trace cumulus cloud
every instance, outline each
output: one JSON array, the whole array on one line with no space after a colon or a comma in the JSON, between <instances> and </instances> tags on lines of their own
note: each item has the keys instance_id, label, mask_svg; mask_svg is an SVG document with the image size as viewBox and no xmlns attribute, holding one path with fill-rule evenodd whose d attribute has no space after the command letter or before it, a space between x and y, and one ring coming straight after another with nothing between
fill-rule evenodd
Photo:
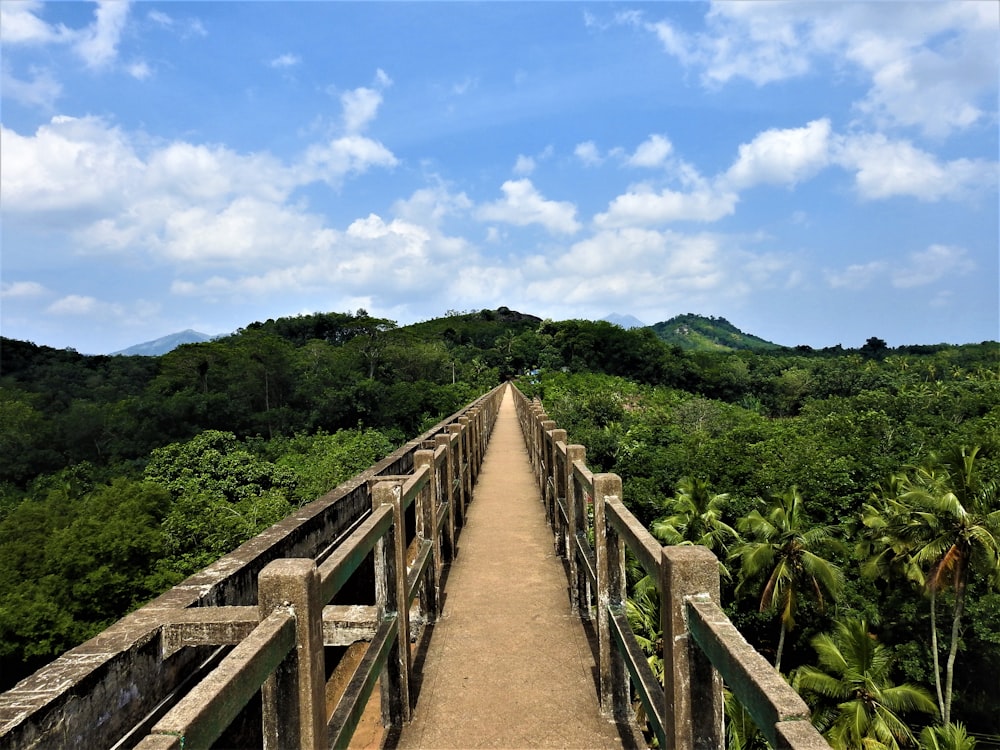
<instances>
[{"instance_id":1,"label":"cumulus cloud","mask_svg":"<svg viewBox=\"0 0 1000 750\"><path fill-rule=\"evenodd\" d=\"M636 151L627 160L628 165L636 167L654 168L663 166L673 150L672 143L664 136L654 134L637 147Z\"/></svg>"},{"instance_id":2,"label":"cumulus cloud","mask_svg":"<svg viewBox=\"0 0 1000 750\"><path fill-rule=\"evenodd\" d=\"M725 181L735 189L744 189L759 184L793 185L814 175L828 163L831 131L830 121L825 118L808 123L804 128L772 129L759 134L749 144L740 144L737 159L725 175Z\"/></svg>"},{"instance_id":3,"label":"cumulus cloud","mask_svg":"<svg viewBox=\"0 0 1000 750\"><path fill-rule=\"evenodd\" d=\"M456 194L450 192L447 186L439 180L432 185L417 190L408 198L396 201L391 209L396 217L415 223L424 223L437 227L445 217L466 214L474 205L464 191Z\"/></svg>"},{"instance_id":4,"label":"cumulus cloud","mask_svg":"<svg viewBox=\"0 0 1000 750\"><path fill-rule=\"evenodd\" d=\"M300 157L286 162L265 153L245 155L223 147L177 141L165 144L151 142L141 134L129 134L99 118L57 116L27 136L0 124L0 147L4 154L4 176L0 191L6 215L47 229L59 225L69 229L79 251L145 253L174 262L205 264L257 262L296 250L317 252L330 242L322 220L289 200L294 189L320 180L338 188L345 179L373 168L395 166L395 156L381 144L356 133L309 146Z\"/></svg>"},{"instance_id":5,"label":"cumulus cloud","mask_svg":"<svg viewBox=\"0 0 1000 750\"><path fill-rule=\"evenodd\" d=\"M637 226L651 226L680 221L712 222L732 214L738 201L738 196L734 192L715 189L704 185L691 192L683 192L667 189L657 192L647 188L641 188L618 196L611 201L607 211L596 215L594 219L595 224L602 228Z\"/></svg>"},{"instance_id":6,"label":"cumulus cloud","mask_svg":"<svg viewBox=\"0 0 1000 750\"><path fill-rule=\"evenodd\" d=\"M215 275L200 281L180 280L173 283L172 290L175 294L203 296L231 296L262 295L292 291L306 293L335 289L340 296L364 297L371 302L423 295L446 288L447 280L458 275L459 266L471 260L468 246L462 238L449 237L430 227L397 218L387 221L375 213L352 222L343 232L328 230L321 247L312 252L295 257L279 256L258 273L241 273L234 276Z\"/></svg>"},{"instance_id":7,"label":"cumulus cloud","mask_svg":"<svg viewBox=\"0 0 1000 750\"><path fill-rule=\"evenodd\" d=\"M587 141L577 145L574 150L575 155L585 166L595 166L601 164L603 160L597 147L593 141Z\"/></svg>"},{"instance_id":8,"label":"cumulus cloud","mask_svg":"<svg viewBox=\"0 0 1000 750\"><path fill-rule=\"evenodd\" d=\"M538 224L554 234L573 234L581 228L576 218L576 208L572 203L547 200L539 193L530 180L524 179L507 181L500 186L505 198L494 202L481 205L477 211L477 216L484 221L497 221L522 226Z\"/></svg>"},{"instance_id":9,"label":"cumulus cloud","mask_svg":"<svg viewBox=\"0 0 1000 750\"><path fill-rule=\"evenodd\" d=\"M944 199L959 199L982 187L996 187L997 163L981 160L959 159L944 161L904 140L891 140L881 133L842 137L832 158L840 165L855 172L855 187L863 198L875 200L899 196L909 196L924 201L938 201Z\"/></svg>"},{"instance_id":10,"label":"cumulus cloud","mask_svg":"<svg viewBox=\"0 0 1000 750\"><path fill-rule=\"evenodd\" d=\"M344 130L349 134L361 133L376 116L379 107L383 100L382 91L393 83L384 70L378 69L375 78L375 84L376 88L362 87L343 92L340 96L343 112L343 122Z\"/></svg>"},{"instance_id":11,"label":"cumulus cloud","mask_svg":"<svg viewBox=\"0 0 1000 750\"><path fill-rule=\"evenodd\" d=\"M997 58L996 9L992 3L831 3L813 4L765 2L743 3L714 3L706 16L706 31L690 34L665 21L627 19L628 23L645 28L656 36L665 52L689 68L700 70L703 84L714 88L742 78L760 86L809 74L819 60L848 61L868 79L870 88L855 107L878 127L897 126L917 128L927 135L945 136L984 120L981 102L997 90L997 67L983 62Z\"/></svg>"},{"instance_id":12,"label":"cumulus cloud","mask_svg":"<svg viewBox=\"0 0 1000 750\"><path fill-rule=\"evenodd\" d=\"M2 182L2 199L6 210L16 212L35 212L105 208L119 206L143 168L127 138L118 128L108 126L97 117L76 118L57 116L30 136L23 136L0 124L0 148L4 155L4 178Z\"/></svg>"}]
</instances>

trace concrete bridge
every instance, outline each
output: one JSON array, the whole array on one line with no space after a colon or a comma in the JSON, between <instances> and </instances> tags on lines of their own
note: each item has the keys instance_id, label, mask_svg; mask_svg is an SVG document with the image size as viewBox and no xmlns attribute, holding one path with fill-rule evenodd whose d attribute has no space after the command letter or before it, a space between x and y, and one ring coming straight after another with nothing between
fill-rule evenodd
<instances>
[{"instance_id":1,"label":"concrete bridge","mask_svg":"<svg viewBox=\"0 0 1000 750\"><path fill-rule=\"evenodd\" d=\"M0 697L0 748L135 748L155 750L219 747L309 748L630 747L645 744L634 718L639 703L661 748L723 748L723 683L741 700L773 747L800 750L829 747L809 722L808 708L777 672L742 638L720 608L717 559L703 547L661 547L625 507L619 477L588 470L584 447L570 444L564 431L512 386L500 386L378 463L58 659ZM659 584L665 667L663 685L654 677L625 617L625 549ZM367 723L388 728L362 738L354 733Z\"/></svg>"}]
</instances>

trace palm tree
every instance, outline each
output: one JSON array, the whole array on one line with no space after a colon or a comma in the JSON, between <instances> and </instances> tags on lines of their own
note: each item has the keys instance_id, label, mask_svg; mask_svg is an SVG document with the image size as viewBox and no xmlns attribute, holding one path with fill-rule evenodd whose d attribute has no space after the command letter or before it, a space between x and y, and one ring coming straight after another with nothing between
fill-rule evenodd
<instances>
[{"instance_id":1,"label":"palm tree","mask_svg":"<svg viewBox=\"0 0 1000 750\"><path fill-rule=\"evenodd\" d=\"M675 496L669 503L670 512L652 523L651 531L664 545L699 545L707 547L722 561L728 557L729 544L739 540L739 534L723 520L723 510L729 498L729 494L713 494L707 481L699 478L685 477L680 480ZM731 577L724 564L720 563L720 572L728 581Z\"/></svg>"},{"instance_id":2,"label":"palm tree","mask_svg":"<svg viewBox=\"0 0 1000 750\"><path fill-rule=\"evenodd\" d=\"M971 449L963 447L941 457L932 456L928 462L894 478L887 491L862 510L862 522L869 530L868 550L872 553L862 569L867 576L884 575L897 568L926 591L930 603L931 646L939 710L944 724L950 723L954 670L969 578L973 571L977 572L977 580L994 589L1000 588L1000 500L997 479L983 481L976 461L981 449L977 446ZM949 588L954 590L951 634L943 686L938 654L937 613L938 594Z\"/></svg>"},{"instance_id":3,"label":"palm tree","mask_svg":"<svg viewBox=\"0 0 1000 750\"><path fill-rule=\"evenodd\" d=\"M924 688L910 684L894 685L891 679L892 660L889 650L878 642L863 619L852 619L836 624L834 634L819 634L811 640L818 656L818 667L804 666L796 670L794 681L795 689L808 691L835 703L835 707L813 713L821 723L828 723L823 734L835 749L874 748L892 750L915 744L914 734L899 714L911 711L920 711L933 714L937 711L933 698Z\"/></svg>"},{"instance_id":4,"label":"palm tree","mask_svg":"<svg viewBox=\"0 0 1000 750\"><path fill-rule=\"evenodd\" d=\"M795 618L800 598L807 592L812 592L822 610L827 597L836 600L843 588L843 574L839 567L819 555L829 550L843 550L843 545L832 536L831 527L819 526L807 527L808 522L803 509L803 499L797 488L793 487L783 494L775 496L765 508L766 516L756 509L738 522L738 528L747 540L734 549L732 559L741 562L739 590L749 582L764 578L759 607L761 612L777 609L780 615L780 631L774 667L779 670L786 634L795 627Z\"/></svg>"},{"instance_id":5,"label":"palm tree","mask_svg":"<svg viewBox=\"0 0 1000 750\"><path fill-rule=\"evenodd\" d=\"M973 750L976 746L976 741L974 737L969 736L963 724L958 722L942 726L928 726L923 729L920 736L920 747L924 750Z\"/></svg>"}]
</instances>

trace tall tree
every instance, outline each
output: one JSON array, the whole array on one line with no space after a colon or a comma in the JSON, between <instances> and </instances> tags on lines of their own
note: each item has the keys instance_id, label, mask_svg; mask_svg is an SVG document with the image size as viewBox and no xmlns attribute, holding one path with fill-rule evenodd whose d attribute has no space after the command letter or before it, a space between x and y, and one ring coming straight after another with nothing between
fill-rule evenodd
<instances>
[{"instance_id":1,"label":"tall tree","mask_svg":"<svg viewBox=\"0 0 1000 750\"><path fill-rule=\"evenodd\" d=\"M779 611L780 631L774 667L779 670L786 636L795 626L795 618L801 597L809 593L815 596L819 607L824 607L827 598L836 599L843 589L844 575L838 566L821 556L827 552L842 549L843 545L833 537L831 527L811 525L804 511L803 499L797 488L793 487L783 494L774 496L762 513L756 508L738 522L737 527L746 540L734 548L732 559L740 562L738 591L749 582L763 580L759 607L761 612L775 610Z\"/></svg>"},{"instance_id":2,"label":"tall tree","mask_svg":"<svg viewBox=\"0 0 1000 750\"><path fill-rule=\"evenodd\" d=\"M868 548L871 554L862 570L869 576L883 574L894 568L901 570L927 592L931 611L931 645L938 702L943 724L950 723L955 659L960 645L961 622L965 606L968 583L973 572L988 587L1000 590L1000 499L997 478L984 479L979 470L980 447L961 447L941 456L933 456L925 463L894 478L885 494L863 508L862 521L869 531ZM938 594L949 588L954 591L951 634L943 684L938 654L937 613Z\"/></svg>"},{"instance_id":3,"label":"tall tree","mask_svg":"<svg viewBox=\"0 0 1000 750\"><path fill-rule=\"evenodd\" d=\"M936 707L931 695L922 687L909 684L895 685L891 677L892 663L890 650L878 642L862 618L837 623L833 634L820 634L811 641L818 655L818 666L805 665L796 670L793 684L798 689L812 692L835 704L814 712L827 739L836 750L859 748L894 750L915 744L914 734L901 715L913 711L935 714Z\"/></svg>"}]
</instances>

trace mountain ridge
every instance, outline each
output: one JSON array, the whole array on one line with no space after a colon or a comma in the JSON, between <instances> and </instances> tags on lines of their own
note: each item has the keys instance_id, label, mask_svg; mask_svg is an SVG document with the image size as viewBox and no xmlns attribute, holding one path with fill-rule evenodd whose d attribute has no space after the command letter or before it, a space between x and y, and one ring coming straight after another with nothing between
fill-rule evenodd
<instances>
[{"instance_id":1,"label":"mountain ridge","mask_svg":"<svg viewBox=\"0 0 1000 750\"><path fill-rule=\"evenodd\" d=\"M149 341L134 345L120 351L112 352L111 356L161 356L184 344L195 343L203 343L212 340L217 337L189 329L174 333Z\"/></svg>"}]
</instances>

